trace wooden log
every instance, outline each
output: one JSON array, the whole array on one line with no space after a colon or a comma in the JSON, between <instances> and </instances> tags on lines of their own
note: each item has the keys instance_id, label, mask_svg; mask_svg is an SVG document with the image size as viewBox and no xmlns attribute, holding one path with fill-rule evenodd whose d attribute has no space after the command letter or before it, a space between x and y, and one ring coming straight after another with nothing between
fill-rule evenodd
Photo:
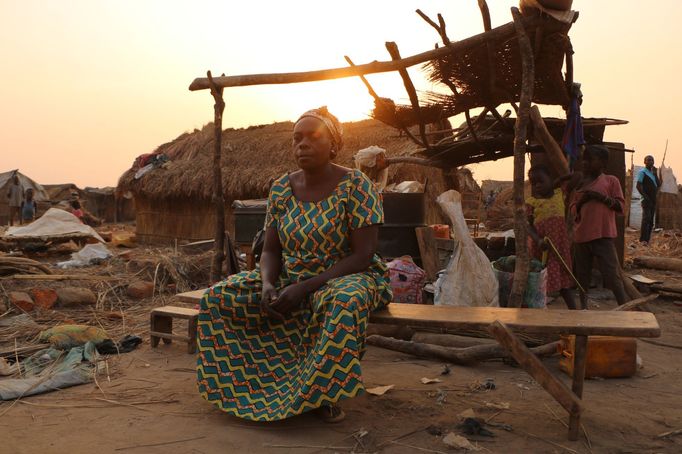
<instances>
[{"instance_id":1,"label":"wooden log","mask_svg":"<svg viewBox=\"0 0 682 454\"><path fill-rule=\"evenodd\" d=\"M425 332L415 332L411 339L415 343L438 345L451 348L464 348L482 345L496 345L496 341L488 338L481 338L448 334L441 334Z\"/></svg>"},{"instance_id":2,"label":"wooden log","mask_svg":"<svg viewBox=\"0 0 682 454\"><path fill-rule=\"evenodd\" d=\"M376 61L366 64L349 67L345 67L304 72L241 75L225 77L216 77L212 79L217 87L223 88L228 87L309 82L351 77L363 75L394 71L406 68L450 55L464 52L486 42L496 42L514 35L515 27L513 23L509 23L456 42L450 43L446 46L420 53L400 60L380 62ZM521 24L529 29L548 21L540 15L536 16L520 18ZM196 78L189 86L190 91L209 89L210 85L208 78Z\"/></svg>"},{"instance_id":3,"label":"wooden log","mask_svg":"<svg viewBox=\"0 0 682 454\"><path fill-rule=\"evenodd\" d=\"M223 89L215 84L210 71L207 74L210 86L211 94L214 99L214 142L213 165L213 189L212 200L214 205L216 220L214 235L214 253L211 268L211 283L221 280L222 274L222 265L225 258L225 225L224 196L222 188L221 156L222 152L222 116L224 111L225 105L223 98Z\"/></svg>"},{"instance_id":4,"label":"wooden log","mask_svg":"<svg viewBox=\"0 0 682 454\"><path fill-rule=\"evenodd\" d=\"M666 292L673 293L678 293L682 294L682 285L670 284L665 283L661 284L654 284L649 287L653 290Z\"/></svg>"},{"instance_id":5,"label":"wooden log","mask_svg":"<svg viewBox=\"0 0 682 454\"><path fill-rule=\"evenodd\" d=\"M417 343L411 341L407 341L376 335L367 336L367 344L420 357L433 358L438 359L459 365L469 365L480 361L510 357L509 352L499 345L482 345L463 348L450 348L436 345ZM553 342L530 350L533 354L541 356L553 355L557 353L558 346L558 342Z\"/></svg>"},{"instance_id":6,"label":"wooden log","mask_svg":"<svg viewBox=\"0 0 682 454\"><path fill-rule=\"evenodd\" d=\"M654 293L649 295L632 300L628 302L613 309L615 311L629 311L642 306L649 302L650 302L658 298L659 295Z\"/></svg>"},{"instance_id":7,"label":"wooden log","mask_svg":"<svg viewBox=\"0 0 682 454\"><path fill-rule=\"evenodd\" d=\"M530 118L533 125L533 131L534 137L543 147L547 155L549 163L558 176L563 176L569 174L569 168L568 163L560 146L553 137L548 130L537 105L530 108Z\"/></svg>"},{"instance_id":8,"label":"wooden log","mask_svg":"<svg viewBox=\"0 0 682 454\"><path fill-rule=\"evenodd\" d=\"M518 8L512 7L512 13L521 56L522 72L522 79L519 109L515 125L514 152L514 186L513 190L514 210L514 229L516 241L516 261L514 275L514 280L511 291L509 302L509 307L521 307L524 297L529 272L530 260L527 243L528 231L524 193L525 167L525 157L530 105L532 100L534 85L534 60L531 46L522 21Z\"/></svg>"},{"instance_id":9,"label":"wooden log","mask_svg":"<svg viewBox=\"0 0 682 454\"><path fill-rule=\"evenodd\" d=\"M550 372L541 362L535 354L530 350L520 341L514 335L503 323L496 321L489 326L489 330L495 339L510 352L513 357L525 371L529 373L557 402L571 414L581 413L581 405L579 400L567 386Z\"/></svg>"},{"instance_id":10,"label":"wooden log","mask_svg":"<svg viewBox=\"0 0 682 454\"><path fill-rule=\"evenodd\" d=\"M634 257L634 264L640 267L654 269L673 271L682 272L682 259L666 257L640 256L642 257Z\"/></svg>"},{"instance_id":11,"label":"wooden log","mask_svg":"<svg viewBox=\"0 0 682 454\"><path fill-rule=\"evenodd\" d=\"M369 323L367 327L366 336L378 335L408 341L412 339L415 333L415 330L407 326L399 325L391 325L383 324Z\"/></svg>"}]
</instances>

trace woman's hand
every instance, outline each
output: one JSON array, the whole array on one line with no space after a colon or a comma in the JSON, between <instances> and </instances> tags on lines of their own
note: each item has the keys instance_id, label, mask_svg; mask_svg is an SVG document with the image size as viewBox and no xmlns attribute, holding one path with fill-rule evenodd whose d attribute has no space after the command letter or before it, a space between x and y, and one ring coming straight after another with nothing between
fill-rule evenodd
<instances>
[{"instance_id":1,"label":"woman's hand","mask_svg":"<svg viewBox=\"0 0 682 454\"><path fill-rule=\"evenodd\" d=\"M277 298L270 307L279 314L281 318L282 318L293 310L300 307L306 298L309 292L305 283L306 282L298 282L285 287L279 294Z\"/></svg>"},{"instance_id":2,"label":"woman's hand","mask_svg":"<svg viewBox=\"0 0 682 454\"><path fill-rule=\"evenodd\" d=\"M264 282L263 284L260 302L261 309L261 313L270 316L272 316L279 319L283 318L281 314L272 308L273 303L277 300L278 296L278 292L274 285Z\"/></svg>"}]
</instances>

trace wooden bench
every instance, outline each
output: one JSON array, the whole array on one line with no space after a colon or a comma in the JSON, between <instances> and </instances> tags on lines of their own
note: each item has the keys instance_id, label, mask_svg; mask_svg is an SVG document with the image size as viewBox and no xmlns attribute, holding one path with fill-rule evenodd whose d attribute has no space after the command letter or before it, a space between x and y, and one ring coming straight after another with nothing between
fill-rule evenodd
<instances>
[{"instance_id":1,"label":"wooden bench","mask_svg":"<svg viewBox=\"0 0 682 454\"><path fill-rule=\"evenodd\" d=\"M404 304L390 304L388 308L371 314L370 323L410 326L415 328L486 329L542 387L564 407L569 414L569 439L577 441L580 427L580 418L583 408L581 400L585 373L587 343L588 337L593 335L631 337L660 337L660 328L654 315L648 312L547 310L531 309L451 307ZM526 333L575 335L574 370L571 390L544 366L514 334L513 330ZM205 291L200 290L177 295L182 302L197 303Z\"/></svg>"},{"instance_id":2,"label":"wooden bench","mask_svg":"<svg viewBox=\"0 0 682 454\"><path fill-rule=\"evenodd\" d=\"M150 314L150 331L151 347L154 348L158 345L160 338L164 343L169 344L174 340L179 340L187 343L188 353L192 354L196 352L197 322L199 310L172 306L164 306L153 309ZM188 336L172 334L173 318L187 319L188 323Z\"/></svg>"}]
</instances>

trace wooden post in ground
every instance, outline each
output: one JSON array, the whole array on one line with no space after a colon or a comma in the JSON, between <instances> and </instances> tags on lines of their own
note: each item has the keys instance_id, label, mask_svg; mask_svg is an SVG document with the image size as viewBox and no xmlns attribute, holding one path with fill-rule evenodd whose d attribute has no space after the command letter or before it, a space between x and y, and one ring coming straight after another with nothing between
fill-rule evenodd
<instances>
[{"instance_id":1,"label":"wooden post in ground","mask_svg":"<svg viewBox=\"0 0 682 454\"><path fill-rule=\"evenodd\" d=\"M512 7L512 13L520 50L522 67L522 79L519 108L515 125L514 154L514 185L513 189L514 211L514 228L516 243L516 260L513 284L509 301L509 307L521 307L524 297L528 277L530 261L527 243L528 231L526 216L524 192L526 143L529 118L530 106L533 94L534 82L534 62L531 44L521 21L521 14L517 8Z\"/></svg>"},{"instance_id":2,"label":"wooden post in ground","mask_svg":"<svg viewBox=\"0 0 682 454\"><path fill-rule=\"evenodd\" d=\"M216 219L215 230L214 255L211 267L211 284L221 280L222 276L222 266L225 256L224 252L225 234L225 222L224 199L222 184L221 157L222 145L222 117L225 106L223 98L223 88L217 86L214 82L210 70L206 73L209 81L211 95L214 99L214 144L213 167L213 192L212 199L214 206Z\"/></svg>"}]
</instances>

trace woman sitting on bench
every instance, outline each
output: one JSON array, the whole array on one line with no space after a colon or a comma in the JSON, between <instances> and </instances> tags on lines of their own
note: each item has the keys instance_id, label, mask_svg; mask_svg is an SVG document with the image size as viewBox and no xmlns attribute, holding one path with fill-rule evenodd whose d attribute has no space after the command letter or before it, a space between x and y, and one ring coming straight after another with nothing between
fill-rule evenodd
<instances>
[{"instance_id":1,"label":"woman sitting on bench","mask_svg":"<svg viewBox=\"0 0 682 454\"><path fill-rule=\"evenodd\" d=\"M269 193L265 241L259 269L234 275L210 288L202 298L198 324L198 385L201 396L225 412L246 419L262 421L279 420L313 410L326 422L339 422L345 417L337 402L364 392L359 358L364 349L364 337L370 312L388 304L392 298L387 269L375 252L378 240L378 225L384 221L381 199L370 180L361 172L332 163L343 144L341 123L323 107L304 113L296 122L293 133L293 155L300 169L276 179Z\"/></svg>"}]
</instances>

